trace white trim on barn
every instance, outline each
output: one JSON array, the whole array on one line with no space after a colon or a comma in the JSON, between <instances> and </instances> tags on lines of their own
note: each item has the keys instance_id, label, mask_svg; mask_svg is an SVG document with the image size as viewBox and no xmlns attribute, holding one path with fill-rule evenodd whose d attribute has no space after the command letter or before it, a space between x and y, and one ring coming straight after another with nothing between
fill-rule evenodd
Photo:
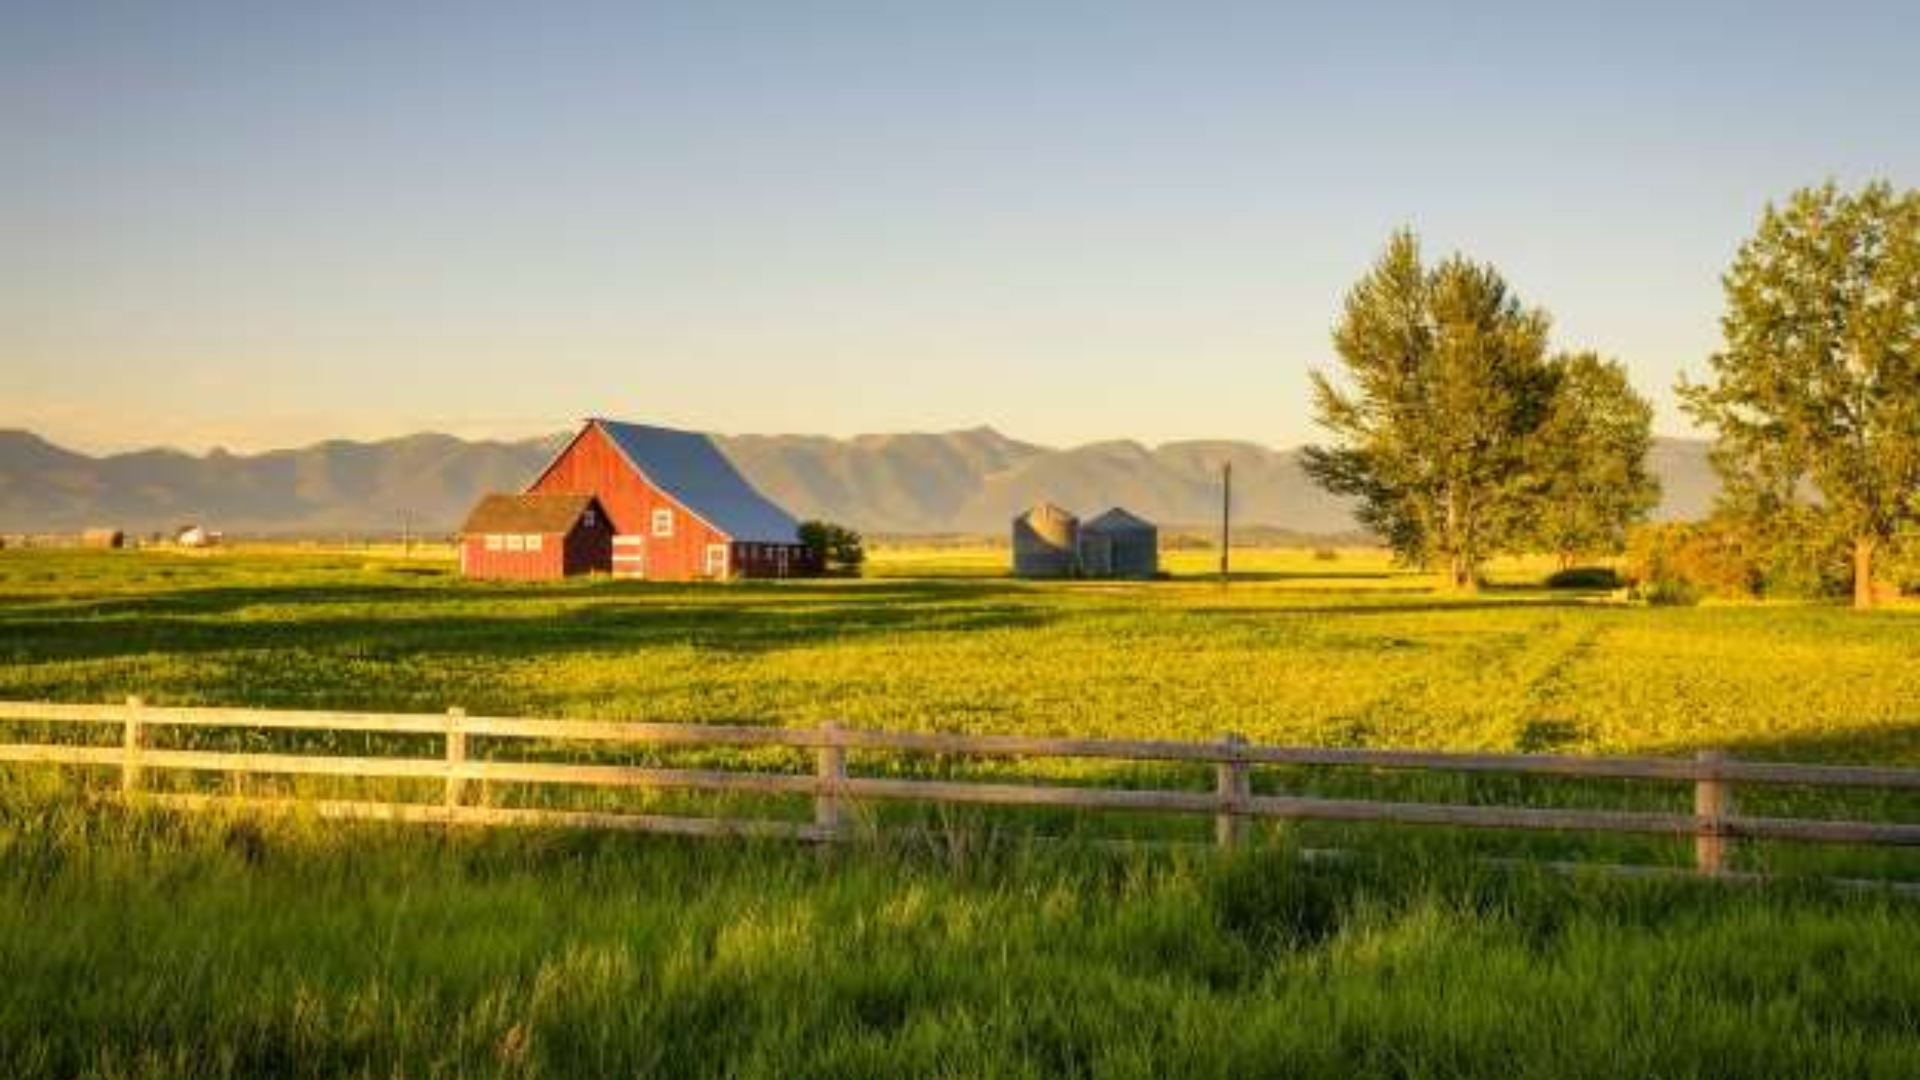
<instances>
[{"instance_id":1,"label":"white trim on barn","mask_svg":"<svg viewBox=\"0 0 1920 1080\"><path fill-rule=\"evenodd\" d=\"M614 577L633 578L646 578L646 537L634 534L622 534L612 537L611 573Z\"/></svg>"}]
</instances>

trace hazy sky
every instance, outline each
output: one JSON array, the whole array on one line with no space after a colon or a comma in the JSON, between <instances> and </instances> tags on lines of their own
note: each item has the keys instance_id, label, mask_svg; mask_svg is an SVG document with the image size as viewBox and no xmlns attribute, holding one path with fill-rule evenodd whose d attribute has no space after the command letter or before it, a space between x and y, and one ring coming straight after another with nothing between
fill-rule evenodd
<instances>
[{"instance_id":1,"label":"hazy sky","mask_svg":"<svg viewBox=\"0 0 1920 1080\"><path fill-rule=\"evenodd\" d=\"M990 425L1039 442L1229 436L1287 445L1312 438L1304 371L1331 360L1328 331L1342 295L1397 224L1413 225L1435 255L1457 248L1499 264L1524 297L1555 314L1557 343L1617 354L1660 404L1662 430L1685 430L1669 391L1680 369L1699 371L1717 339L1720 272L1767 199L1820 179L1920 181L1920 3L1372 4L873 3L94 3L0 1L0 419L92 450L156 444L250 448L432 428L473 435L543 432L595 413L732 431L846 433Z\"/></svg>"}]
</instances>

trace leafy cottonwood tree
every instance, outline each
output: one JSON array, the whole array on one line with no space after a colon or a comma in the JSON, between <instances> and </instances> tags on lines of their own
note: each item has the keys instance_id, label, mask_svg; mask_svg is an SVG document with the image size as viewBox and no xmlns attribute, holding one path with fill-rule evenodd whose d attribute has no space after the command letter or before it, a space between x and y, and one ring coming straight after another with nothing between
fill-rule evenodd
<instances>
[{"instance_id":1,"label":"leafy cottonwood tree","mask_svg":"<svg viewBox=\"0 0 1920 1080\"><path fill-rule=\"evenodd\" d=\"M1359 498L1358 518L1410 562L1444 563L1453 588L1475 588L1478 567L1489 554L1508 548L1522 532L1531 441L1548 414L1556 379L1546 356L1549 320L1543 311L1523 306L1494 268L1456 255L1429 269L1422 264L1417 237L1404 230L1393 237L1372 270L1350 291L1332 339L1345 369L1340 383L1321 370L1312 373L1318 422L1334 436L1332 445L1306 448L1304 464L1309 475L1329 491Z\"/></svg>"},{"instance_id":2,"label":"leafy cottonwood tree","mask_svg":"<svg viewBox=\"0 0 1920 1080\"><path fill-rule=\"evenodd\" d=\"M1541 549L1558 554L1564 568L1580 553L1618 552L1624 548L1628 526L1647 517L1659 501L1660 487L1647 466L1652 443L1652 406L1632 388L1623 365L1587 351L1555 357L1556 389L1546 417L1533 439L1532 468L1537 486L1531 497L1531 539Z\"/></svg>"},{"instance_id":3,"label":"leafy cottonwood tree","mask_svg":"<svg viewBox=\"0 0 1920 1080\"><path fill-rule=\"evenodd\" d=\"M865 559L864 539L857 531L834 523L820 520L810 520L798 526L797 539L808 549L812 561L824 573L847 576L858 576Z\"/></svg>"},{"instance_id":4,"label":"leafy cottonwood tree","mask_svg":"<svg viewBox=\"0 0 1920 1080\"><path fill-rule=\"evenodd\" d=\"M1724 281L1728 307L1722 321L1725 348L1712 357L1713 383L1680 387L1688 411L1719 433L1715 457L1736 507L1807 506L1807 485L1817 492L1819 513L1852 541L1855 606L1873 606L1873 556L1904 527L1920 520L1920 192L1897 193L1882 182L1848 195L1831 184L1796 192L1783 207L1767 206L1758 231L1741 248Z\"/></svg>"}]
</instances>

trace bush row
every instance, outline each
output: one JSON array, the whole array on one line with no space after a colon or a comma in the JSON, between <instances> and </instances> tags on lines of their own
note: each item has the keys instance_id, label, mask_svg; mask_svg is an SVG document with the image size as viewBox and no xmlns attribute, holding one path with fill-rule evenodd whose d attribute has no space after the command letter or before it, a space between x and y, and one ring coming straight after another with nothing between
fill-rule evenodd
<instances>
[{"instance_id":1,"label":"bush row","mask_svg":"<svg viewBox=\"0 0 1920 1080\"><path fill-rule=\"evenodd\" d=\"M1629 534L1624 581L1636 597L1657 604L1692 604L1706 598L1771 598L1804 599L1846 596L1852 585L1851 541L1825 529L1810 515L1780 515L1763 525L1728 519L1644 525ZM1876 555L1876 578L1905 592L1920 591L1920 533L1905 536Z\"/></svg>"}]
</instances>

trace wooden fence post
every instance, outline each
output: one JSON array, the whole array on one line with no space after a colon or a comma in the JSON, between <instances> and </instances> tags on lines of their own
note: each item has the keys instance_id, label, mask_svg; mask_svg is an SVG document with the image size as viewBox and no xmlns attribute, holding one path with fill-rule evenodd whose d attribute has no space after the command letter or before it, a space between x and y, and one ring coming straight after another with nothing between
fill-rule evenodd
<instances>
[{"instance_id":1,"label":"wooden fence post","mask_svg":"<svg viewBox=\"0 0 1920 1080\"><path fill-rule=\"evenodd\" d=\"M1696 762L1702 769L1695 782L1694 813L1699 820L1695 840L1695 859L1697 872L1709 876L1717 876L1726 872L1729 841L1725 832L1725 819L1733 810L1730 786L1720 775L1719 765L1726 760L1724 753L1717 750L1701 750L1696 755Z\"/></svg>"},{"instance_id":2,"label":"wooden fence post","mask_svg":"<svg viewBox=\"0 0 1920 1080\"><path fill-rule=\"evenodd\" d=\"M445 755L448 768L448 773L445 783L444 804L450 808L457 807L461 804L464 791L464 781L453 770L467 761L468 736L461 724L466 714L464 708L452 707L447 710L445 744Z\"/></svg>"},{"instance_id":3,"label":"wooden fence post","mask_svg":"<svg viewBox=\"0 0 1920 1080\"><path fill-rule=\"evenodd\" d=\"M1215 818L1215 837L1217 845L1224 848L1236 846L1244 841L1247 831L1247 820L1244 814L1251 791L1250 768L1247 761L1236 759L1216 763L1216 789L1222 808ZM1238 734L1228 733L1222 736L1221 743L1231 753L1246 745L1246 740Z\"/></svg>"},{"instance_id":4,"label":"wooden fence post","mask_svg":"<svg viewBox=\"0 0 1920 1080\"><path fill-rule=\"evenodd\" d=\"M123 793L131 794L139 790L142 778L141 754L145 741L145 733L141 717L144 702L140 696L127 696L126 701L126 712L123 739L122 785Z\"/></svg>"},{"instance_id":5,"label":"wooden fence post","mask_svg":"<svg viewBox=\"0 0 1920 1080\"><path fill-rule=\"evenodd\" d=\"M847 777L845 748L838 744L839 725L833 722L825 722L820 729L824 744L816 748L816 769L817 789L815 799L815 825L838 839L844 828L842 799L839 793Z\"/></svg>"}]
</instances>

